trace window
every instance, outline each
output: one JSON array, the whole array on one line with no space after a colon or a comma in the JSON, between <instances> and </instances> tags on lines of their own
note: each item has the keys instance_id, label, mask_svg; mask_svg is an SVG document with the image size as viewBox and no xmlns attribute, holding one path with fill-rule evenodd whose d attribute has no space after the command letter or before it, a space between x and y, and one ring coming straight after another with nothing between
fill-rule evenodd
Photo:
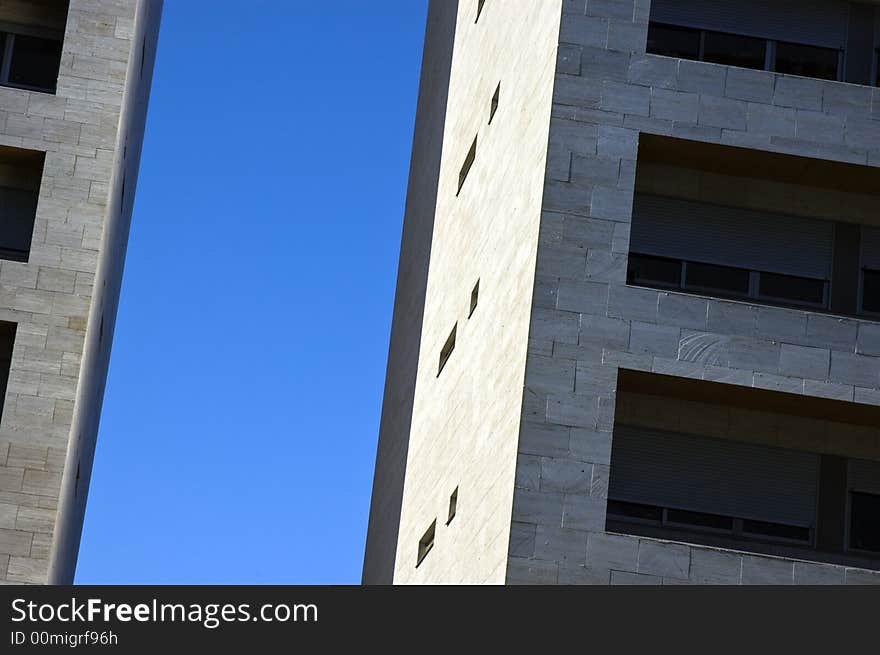
<instances>
[{"instance_id":1,"label":"window","mask_svg":"<svg viewBox=\"0 0 880 655\"><path fill-rule=\"evenodd\" d=\"M3 43L2 66L0 66L0 84L32 90L55 93L61 57L62 43L58 40L20 34L7 33L2 35Z\"/></svg>"},{"instance_id":2,"label":"window","mask_svg":"<svg viewBox=\"0 0 880 655\"><path fill-rule=\"evenodd\" d=\"M862 273L862 311L880 315L880 271L865 269Z\"/></svg>"},{"instance_id":3,"label":"window","mask_svg":"<svg viewBox=\"0 0 880 655\"><path fill-rule=\"evenodd\" d=\"M814 307L827 310L829 302L829 283L825 280L771 273L699 262L685 261L636 253L631 253L629 257L627 283L633 285L710 294L724 297L762 300L779 304ZM880 312L880 302L876 299L880 290L880 274L866 271L865 298L874 298L863 303L863 310ZM755 287L752 283L753 277L757 282Z\"/></svg>"},{"instance_id":4,"label":"window","mask_svg":"<svg viewBox=\"0 0 880 655\"><path fill-rule=\"evenodd\" d=\"M439 361L438 377L444 368L452 353L455 347L457 328L457 324L456 324L444 345L441 351Z\"/></svg>"},{"instance_id":5,"label":"window","mask_svg":"<svg viewBox=\"0 0 880 655\"><path fill-rule=\"evenodd\" d=\"M491 101L489 121L490 125L492 121L498 108L500 97L500 82L495 91Z\"/></svg>"},{"instance_id":6,"label":"window","mask_svg":"<svg viewBox=\"0 0 880 655\"><path fill-rule=\"evenodd\" d=\"M2 415L3 405L5 400L11 365L15 339L17 328L17 324L12 322L0 321L0 415Z\"/></svg>"},{"instance_id":7,"label":"window","mask_svg":"<svg viewBox=\"0 0 880 655\"><path fill-rule=\"evenodd\" d=\"M749 270L703 263L687 262L685 276L685 288L690 289L718 292L723 294L737 296L747 296L750 288L750 275Z\"/></svg>"},{"instance_id":8,"label":"window","mask_svg":"<svg viewBox=\"0 0 880 655\"><path fill-rule=\"evenodd\" d=\"M742 532L747 535L780 540L809 543L811 535L810 529L806 528L775 523L750 520L744 520L742 523Z\"/></svg>"},{"instance_id":9,"label":"window","mask_svg":"<svg viewBox=\"0 0 880 655\"><path fill-rule=\"evenodd\" d=\"M874 64L875 72L875 86L880 86L880 50L878 50L875 55L875 60Z\"/></svg>"},{"instance_id":10,"label":"window","mask_svg":"<svg viewBox=\"0 0 880 655\"><path fill-rule=\"evenodd\" d=\"M477 139L476 136L462 166L459 176L458 187L458 194L460 192L471 168L475 160L477 145Z\"/></svg>"},{"instance_id":11,"label":"window","mask_svg":"<svg viewBox=\"0 0 880 655\"><path fill-rule=\"evenodd\" d=\"M449 501L449 509L448 513L447 526L451 523L456 514L457 506L458 490L457 486L451 495Z\"/></svg>"},{"instance_id":12,"label":"window","mask_svg":"<svg viewBox=\"0 0 880 655\"><path fill-rule=\"evenodd\" d=\"M649 27L647 45L647 51L654 54L672 57L696 60L700 60L701 40L701 30L654 23L650 23Z\"/></svg>"},{"instance_id":13,"label":"window","mask_svg":"<svg viewBox=\"0 0 880 655\"><path fill-rule=\"evenodd\" d=\"M485 4L485 0L477 0L477 9L476 13L475 24L479 19Z\"/></svg>"},{"instance_id":14,"label":"window","mask_svg":"<svg viewBox=\"0 0 880 655\"><path fill-rule=\"evenodd\" d=\"M609 498L607 504L607 514L609 518L622 519L624 520L629 519L639 522L657 524L662 524L663 512L662 508L654 506L636 503L613 500Z\"/></svg>"},{"instance_id":15,"label":"window","mask_svg":"<svg viewBox=\"0 0 880 655\"><path fill-rule=\"evenodd\" d=\"M809 546L812 542L817 510L819 457L815 454L770 446L627 425L615 420L609 483L607 517L612 529L665 538L673 533L714 534L716 538L770 542L783 542Z\"/></svg>"},{"instance_id":16,"label":"window","mask_svg":"<svg viewBox=\"0 0 880 655\"><path fill-rule=\"evenodd\" d=\"M646 52L659 55L767 71L832 80L840 80L840 51L831 48L777 41L770 39L650 22ZM880 69L876 81L880 86Z\"/></svg>"},{"instance_id":17,"label":"window","mask_svg":"<svg viewBox=\"0 0 880 655\"><path fill-rule=\"evenodd\" d=\"M880 495L856 492L851 492L850 523L850 548L855 549L880 553Z\"/></svg>"},{"instance_id":18,"label":"window","mask_svg":"<svg viewBox=\"0 0 880 655\"><path fill-rule=\"evenodd\" d=\"M0 259L22 262L28 262L34 229L45 158L45 153L15 148L0 146L0 226Z\"/></svg>"},{"instance_id":19,"label":"window","mask_svg":"<svg viewBox=\"0 0 880 655\"><path fill-rule=\"evenodd\" d=\"M479 287L480 283L479 279L472 291L471 296L470 303L469 318L473 315L477 307L479 296Z\"/></svg>"},{"instance_id":20,"label":"window","mask_svg":"<svg viewBox=\"0 0 880 655\"><path fill-rule=\"evenodd\" d=\"M776 46L776 53L774 71L781 73L810 77L829 80L838 80L839 51L832 49L806 45L778 42Z\"/></svg>"},{"instance_id":21,"label":"window","mask_svg":"<svg viewBox=\"0 0 880 655\"><path fill-rule=\"evenodd\" d=\"M419 542L416 567L418 567L433 547L434 543L436 526L436 518L430 526Z\"/></svg>"},{"instance_id":22,"label":"window","mask_svg":"<svg viewBox=\"0 0 880 655\"><path fill-rule=\"evenodd\" d=\"M761 69L765 67L767 43L764 39L707 31L704 37L703 61L712 63L756 69Z\"/></svg>"},{"instance_id":23,"label":"window","mask_svg":"<svg viewBox=\"0 0 880 655\"><path fill-rule=\"evenodd\" d=\"M677 260L631 253L629 258L628 283L638 285L657 286L676 289L681 288L682 278L682 262Z\"/></svg>"},{"instance_id":24,"label":"window","mask_svg":"<svg viewBox=\"0 0 880 655\"><path fill-rule=\"evenodd\" d=\"M811 543L811 529L807 528L777 523L743 519L715 514L655 506L609 499L607 507L607 518L613 523L633 524L699 532L714 533L745 539L755 539L763 541L795 542L806 545Z\"/></svg>"},{"instance_id":25,"label":"window","mask_svg":"<svg viewBox=\"0 0 880 655\"><path fill-rule=\"evenodd\" d=\"M668 509L666 513L666 523L672 525L679 525L683 527L691 527L714 530L726 531L732 531L734 528L734 521L732 518L706 513L672 509Z\"/></svg>"},{"instance_id":26,"label":"window","mask_svg":"<svg viewBox=\"0 0 880 655\"><path fill-rule=\"evenodd\" d=\"M827 287L827 281L786 275L767 273L760 273L759 295L763 297L785 301L789 301L796 304L813 305L820 307L827 307L826 293Z\"/></svg>"}]
</instances>

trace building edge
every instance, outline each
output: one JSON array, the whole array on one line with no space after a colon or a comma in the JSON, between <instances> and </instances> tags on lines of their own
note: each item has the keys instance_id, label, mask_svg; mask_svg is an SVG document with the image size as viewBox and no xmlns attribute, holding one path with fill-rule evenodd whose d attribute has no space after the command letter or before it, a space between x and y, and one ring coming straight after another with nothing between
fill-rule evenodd
<instances>
[{"instance_id":1,"label":"building edge","mask_svg":"<svg viewBox=\"0 0 880 655\"><path fill-rule=\"evenodd\" d=\"M393 580L417 370L441 162L459 0L429 0L408 185L386 373L386 378L362 576L363 585L391 584Z\"/></svg>"},{"instance_id":2,"label":"building edge","mask_svg":"<svg viewBox=\"0 0 880 655\"><path fill-rule=\"evenodd\" d=\"M119 122L107 214L89 314L88 325L62 482L50 557L48 583L52 585L72 585L76 568L110 357L136 189L164 0L138 0L126 77L126 85Z\"/></svg>"}]
</instances>

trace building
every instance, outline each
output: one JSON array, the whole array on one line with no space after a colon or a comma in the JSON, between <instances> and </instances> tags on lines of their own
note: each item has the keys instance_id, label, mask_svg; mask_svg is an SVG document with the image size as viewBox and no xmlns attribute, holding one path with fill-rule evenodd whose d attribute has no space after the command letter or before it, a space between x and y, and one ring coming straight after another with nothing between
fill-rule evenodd
<instances>
[{"instance_id":1,"label":"building","mask_svg":"<svg viewBox=\"0 0 880 655\"><path fill-rule=\"evenodd\" d=\"M880 5L832 0L704 0L688 3L671 0L433 0L430 5L364 572L364 583L785 584L880 583L880 91L877 87Z\"/></svg>"},{"instance_id":2,"label":"building","mask_svg":"<svg viewBox=\"0 0 880 655\"><path fill-rule=\"evenodd\" d=\"M0 583L71 583L74 575L121 282L162 6L161 0L10 0L0 3L0 255L0 375L2 410L0 425Z\"/></svg>"}]
</instances>

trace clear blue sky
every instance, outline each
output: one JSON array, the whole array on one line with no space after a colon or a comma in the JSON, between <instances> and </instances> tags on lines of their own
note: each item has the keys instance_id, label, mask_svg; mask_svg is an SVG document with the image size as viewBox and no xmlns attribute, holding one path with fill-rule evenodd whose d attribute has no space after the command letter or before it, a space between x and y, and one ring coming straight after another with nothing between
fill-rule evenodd
<instances>
[{"instance_id":1,"label":"clear blue sky","mask_svg":"<svg viewBox=\"0 0 880 655\"><path fill-rule=\"evenodd\" d=\"M253 0L245 5L233 0L167 0L165 10L119 314L76 579L77 583L359 583L370 497L420 65L427 0L337 0L333 2Z\"/></svg>"}]
</instances>

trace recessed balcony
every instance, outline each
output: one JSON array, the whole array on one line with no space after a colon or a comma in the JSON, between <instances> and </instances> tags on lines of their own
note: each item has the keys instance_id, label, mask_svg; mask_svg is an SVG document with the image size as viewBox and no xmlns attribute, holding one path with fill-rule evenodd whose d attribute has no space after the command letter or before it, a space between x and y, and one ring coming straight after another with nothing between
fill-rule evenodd
<instances>
[{"instance_id":1,"label":"recessed balcony","mask_svg":"<svg viewBox=\"0 0 880 655\"><path fill-rule=\"evenodd\" d=\"M674 291L872 319L880 319L880 218L875 211L880 201L880 170L873 167L642 134L640 139L628 269L628 284Z\"/></svg>"},{"instance_id":2,"label":"recessed balcony","mask_svg":"<svg viewBox=\"0 0 880 655\"><path fill-rule=\"evenodd\" d=\"M880 570L880 408L716 383L621 370L614 427L606 526L608 531L779 556Z\"/></svg>"},{"instance_id":3,"label":"recessed balcony","mask_svg":"<svg viewBox=\"0 0 880 655\"><path fill-rule=\"evenodd\" d=\"M0 4L0 85L45 93L56 93L69 2L56 0L11 0Z\"/></svg>"},{"instance_id":4,"label":"recessed balcony","mask_svg":"<svg viewBox=\"0 0 880 655\"><path fill-rule=\"evenodd\" d=\"M0 146L0 226L0 259L22 262L27 262L29 258L45 158L45 153L29 150Z\"/></svg>"}]
</instances>

